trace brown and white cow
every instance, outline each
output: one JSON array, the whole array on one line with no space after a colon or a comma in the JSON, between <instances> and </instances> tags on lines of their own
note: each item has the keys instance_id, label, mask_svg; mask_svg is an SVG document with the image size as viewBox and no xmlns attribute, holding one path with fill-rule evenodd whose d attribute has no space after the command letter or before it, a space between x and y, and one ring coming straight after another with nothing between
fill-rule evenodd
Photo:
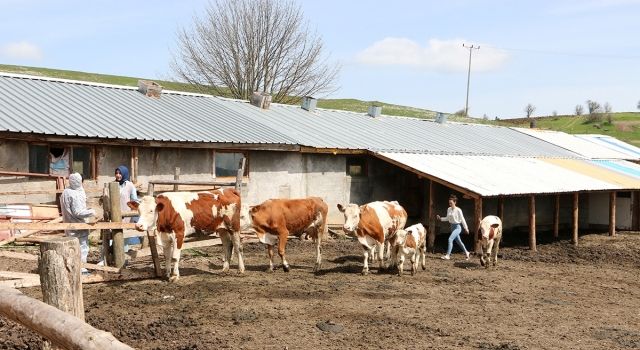
<instances>
[{"instance_id":1,"label":"brown and white cow","mask_svg":"<svg viewBox=\"0 0 640 350\"><path fill-rule=\"evenodd\" d=\"M289 272L290 268L285 256L285 250L288 236L291 234L299 237L305 235L312 238L316 247L316 261L313 272L319 271L321 264L321 243L327 234L327 220L328 206L320 197L311 197L303 199L271 199L253 207L249 211L251 225L259 240L267 246L269 261L269 267L267 271L272 272L274 268L273 259L273 247L278 241L278 252L281 257L284 271Z\"/></svg>"},{"instance_id":2,"label":"brown and white cow","mask_svg":"<svg viewBox=\"0 0 640 350\"><path fill-rule=\"evenodd\" d=\"M405 259L405 255L408 255L412 264L411 274L413 275L417 272L419 263L421 263L422 269L426 269L425 251L426 233L426 229L420 222L405 229L397 230L396 237L395 247L397 259L398 271L399 276L402 276Z\"/></svg>"},{"instance_id":3,"label":"brown and white cow","mask_svg":"<svg viewBox=\"0 0 640 350\"><path fill-rule=\"evenodd\" d=\"M488 268L491 261L491 256L493 252L493 265L497 265L497 255L499 250L499 246L502 236L502 222L500 218L496 216L490 215L484 218L480 223L479 228L477 233L478 235L479 244L482 250L482 254L480 258L481 265Z\"/></svg>"},{"instance_id":4,"label":"brown and white cow","mask_svg":"<svg viewBox=\"0 0 640 350\"><path fill-rule=\"evenodd\" d=\"M185 237L193 234L197 230L210 233L218 232L222 241L224 250L223 271L228 271L233 249L238 257L238 268L240 273L244 272L244 266L240 233L240 216L241 200L238 192L234 189L224 189L208 192L168 192L159 195L155 198L151 196L144 196L139 203L135 202L129 202L129 207L140 212L140 217L135 227L141 231L157 229L164 252L166 266L166 276L171 281L179 280L179 263L181 251Z\"/></svg>"},{"instance_id":5,"label":"brown and white cow","mask_svg":"<svg viewBox=\"0 0 640 350\"><path fill-rule=\"evenodd\" d=\"M395 237L397 231L404 228L407 220L407 214L403 207L396 201L377 201L359 206L356 204L349 204L345 206L338 204L337 207L344 214L345 220L343 228L346 233L357 236L356 237L363 248L364 258L364 265L362 273L366 275L369 271L368 260L369 253L374 254L374 259L377 257L380 269L385 269L385 260L389 260L390 265L395 265L395 254L392 248ZM385 244L387 247L387 256L385 256Z\"/></svg>"}]
</instances>

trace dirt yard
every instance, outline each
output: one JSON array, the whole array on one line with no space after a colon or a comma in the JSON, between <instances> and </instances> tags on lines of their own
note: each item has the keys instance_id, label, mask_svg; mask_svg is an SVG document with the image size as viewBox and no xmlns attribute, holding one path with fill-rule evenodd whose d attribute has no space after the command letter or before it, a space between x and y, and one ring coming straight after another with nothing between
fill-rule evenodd
<instances>
[{"instance_id":1,"label":"dirt yard","mask_svg":"<svg viewBox=\"0 0 640 350\"><path fill-rule=\"evenodd\" d=\"M427 271L420 270L416 276L378 273L376 266L368 277L360 275L362 264L361 250L356 242L342 239L330 240L324 247L324 263L322 273L313 275L314 250L311 242L293 240L289 242L288 258L293 270L288 274L279 269L272 274L264 272L267 262L264 248L257 244L245 244L246 274L221 274L221 247L204 248L185 252L181 267L182 278L175 285L159 280L151 280L83 285L87 322L98 328L111 332L120 340L138 349L410 349L507 349L640 349L640 233L626 233L614 238L594 234L581 236L581 247L575 248L566 241L540 244L536 255L516 244L503 248L498 268L486 270L480 267L476 258L466 263L458 252L450 262L439 259L440 254L428 254ZM40 342L37 335L14 323L0 317L0 349L38 349ZM0 258L1 270L32 271L37 263ZM26 288L22 292L41 299L40 288Z\"/></svg>"}]
</instances>

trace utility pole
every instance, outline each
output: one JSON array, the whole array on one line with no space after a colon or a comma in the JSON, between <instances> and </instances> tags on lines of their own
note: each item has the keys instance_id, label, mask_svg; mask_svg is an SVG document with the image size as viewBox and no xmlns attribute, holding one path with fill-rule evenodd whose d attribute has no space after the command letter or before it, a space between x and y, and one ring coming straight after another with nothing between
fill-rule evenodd
<instances>
[{"instance_id":1,"label":"utility pole","mask_svg":"<svg viewBox=\"0 0 640 350\"><path fill-rule=\"evenodd\" d=\"M465 117L468 117L468 106L469 88L470 76L471 62L472 50L474 49L479 50L480 46L469 45L465 45L463 42L463 47L468 49L469 51L469 58L468 71L467 88L466 99L465 108L464 113L465 111Z\"/></svg>"}]
</instances>

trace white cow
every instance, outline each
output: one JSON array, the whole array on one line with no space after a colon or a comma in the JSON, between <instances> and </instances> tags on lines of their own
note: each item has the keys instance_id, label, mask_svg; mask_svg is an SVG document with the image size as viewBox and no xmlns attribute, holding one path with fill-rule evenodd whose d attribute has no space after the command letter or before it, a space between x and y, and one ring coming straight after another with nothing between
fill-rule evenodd
<instances>
[{"instance_id":1,"label":"white cow","mask_svg":"<svg viewBox=\"0 0 640 350\"><path fill-rule=\"evenodd\" d=\"M478 231L478 238L482 250L482 254L480 258L481 265L488 269L491 260L491 256L493 252L493 265L497 265L497 256L502 235L502 222L500 218L496 216L490 215L484 218L480 223Z\"/></svg>"},{"instance_id":2,"label":"white cow","mask_svg":"<svg viewBox=\"0 0 640 350\"><path fill-rule=\"evenodd\" d=\"M426 229L422 224L418 223L409 227L404 230L398 230L396 234L397 236L395 247L397 259L398 273L402 277L405 258L405 255L408 255L412 264L412 269L411 274L413 275L417 272L419 263L421 262L422 270L426 269L425 251L426 233Z\"/></svg>"}]
</instances>

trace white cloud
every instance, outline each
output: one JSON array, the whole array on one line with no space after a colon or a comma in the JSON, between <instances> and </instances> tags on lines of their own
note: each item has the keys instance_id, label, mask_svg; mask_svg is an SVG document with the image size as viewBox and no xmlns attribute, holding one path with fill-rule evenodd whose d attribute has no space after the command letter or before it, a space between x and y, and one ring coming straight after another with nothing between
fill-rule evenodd
<instances>
[{"instance_id":1,"label":"white cloud","mask_svg":"<svg viewBox=\"0 0 640 350\"><path fill-rule=\"evenodd\" d=\"M43 56L41 49L35 45L24 41L22 42L14 43L10 43L1 47L0 48L0 56L12 59L41 60Z\"/></svg>"},{"instance_id":2,"label":"white cloud","mask_svg":"<svg viewBox=\"0 0 640 350\"><path fill-rule=\"evenodd\" d=\"M375 65L390 65L411 66L440 71L466 71L468 66L468 50L462 46L466 41L459 39L448 40L430 39L425 47L412 40L405 38L398 38L388 37L374 43L356 55L356 62ZM484 47L480 43L480 50L474 50L472 60L472 71L485 71L494 70L503 65L508 58L507 53L502 50L489 47Z\"/></svg>"}]
</instances>

